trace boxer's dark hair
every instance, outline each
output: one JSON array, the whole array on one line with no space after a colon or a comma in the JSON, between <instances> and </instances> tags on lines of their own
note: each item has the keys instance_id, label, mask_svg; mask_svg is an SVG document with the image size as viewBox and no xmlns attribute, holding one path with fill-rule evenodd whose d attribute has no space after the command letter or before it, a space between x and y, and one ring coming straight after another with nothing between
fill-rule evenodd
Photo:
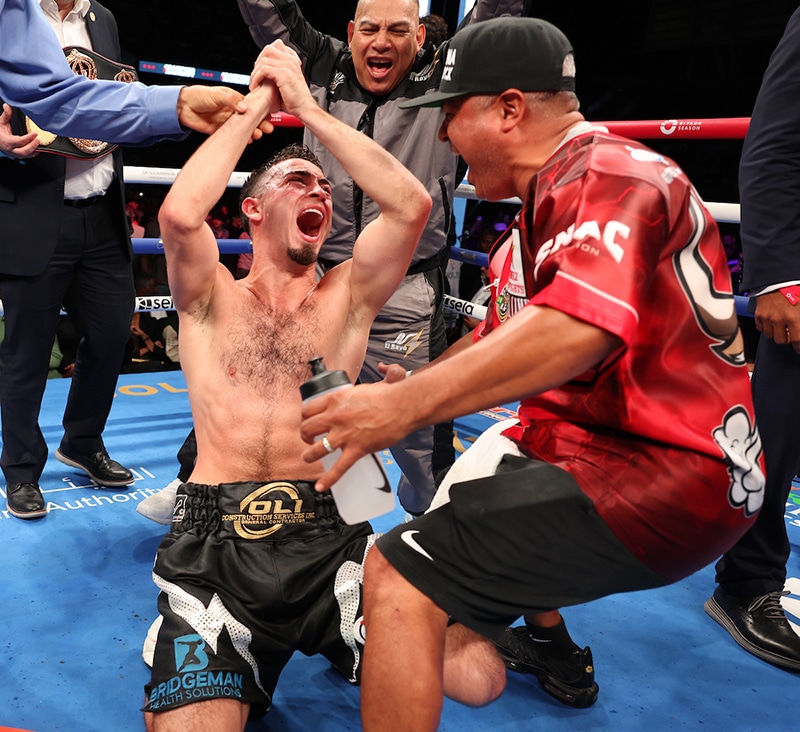
<instances>
[{"instance_id":1,"label":"boxer's dark hair","mask_svg":"<svg viewBox=\"0 0 800 732\"><path fill-rule=\"evenodd\" d=\"M255 169L248 177L240 190L239 203L240 213L242 202L249 197L258 197L262 191L259 190L259 185L263 178L265 173L274 166L286 160L293 159L301 159L312 163L322 170L321 163L315 154L304 143L292 143L275 153L266 161ZM250 234L248 217L242 214L242 226L245 231Z\"/></svg>"}]
</instances>

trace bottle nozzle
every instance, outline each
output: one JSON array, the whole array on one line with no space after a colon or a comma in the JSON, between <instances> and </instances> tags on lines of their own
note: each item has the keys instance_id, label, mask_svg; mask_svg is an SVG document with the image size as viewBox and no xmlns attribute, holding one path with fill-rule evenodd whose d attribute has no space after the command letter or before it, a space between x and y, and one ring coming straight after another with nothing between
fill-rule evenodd
<instances>
[{"instance_id":1,"label":"bottle nozzle","mask_svg":"<svg viewBox=\"0 0 800 732\"><path fill-rule=\"evenodd\" d=\"M313 375L299 387L302 399L311 398L331 389L352 385L346 372L342 370L336 370L330 371L326 369L321 356L316 356L309 361Z\"/></svg>"}]
</instances>

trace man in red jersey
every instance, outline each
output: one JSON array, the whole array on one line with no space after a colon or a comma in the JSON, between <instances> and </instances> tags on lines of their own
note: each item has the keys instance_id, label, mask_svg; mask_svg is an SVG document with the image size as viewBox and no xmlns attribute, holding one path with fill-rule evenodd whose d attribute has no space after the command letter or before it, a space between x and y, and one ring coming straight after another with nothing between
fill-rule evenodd
<instances>
[{"instance_id":1,"label":"man in red jersey","mask_svg":"<svg viewBox=\"0 0 800 732\"><path fill-rule=\"evenodd\" d=\"M725 255L716 226L690 182L672 161L639 144L595 128L582 118L574 91L574 59L570 43L558 29L542 20L499 18L459 31L448 48L439 90L410 104L442 105L446 115L439 135L470 164L469 178L479 197L495 201L516 195L524 200L517 224L493 258L494 284L487 320L439 361L404 378L392 366L383 384L363 385L304 406L303 439L324 433L343 458L316 483L318 491L327 488L361 455L387 446L412 429L520 398L519 423L488 439L502 443L489 476L483 461L472 461L474 472L450 487L450 501L382 537L367 561L365 616L368 638L362 688L363 729L435 730L441 713L445 629L455 620L474 632L474 644L498 642L507 654L506 627L521 615L549 611L616 593L662 586L686 576L716 559L748 529L764 498L761 453ZM303 456L318 460L324 448L312 445Z\"/></svg>"}]
</instances>

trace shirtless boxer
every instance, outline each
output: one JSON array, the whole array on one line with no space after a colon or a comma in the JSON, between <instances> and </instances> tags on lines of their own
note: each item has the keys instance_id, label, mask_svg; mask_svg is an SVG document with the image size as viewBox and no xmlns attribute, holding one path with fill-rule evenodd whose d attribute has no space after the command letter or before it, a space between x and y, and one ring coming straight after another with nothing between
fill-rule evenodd
<instances>
[{"instance_id":1,"label":"shirtless boxer","mask_svg":"<svg viewBox=\"0 0 800 732\"><path fill-rule=\"evenodd\" d=\"M357 683L360 673L360 583L363 561L375 538L368 523L349 526L341 521L329 493L317 495L312 484L323 473L321 463L307 465L301 457L299 385L310 376L309 359L320 354L328 367L356 376L364 359L371 321L403 277L432 205L423 185L379 145L322 111L310 95L297 56L279 41L274 44L259 74L270 80L248 96L248 112L235 115L192 156L176 180L161 209L160 220L174 300L180 319L181 354L197 436L198 456L190 481L180 489L174 520L156 555L153 579L161 591L158 606L164 620L158 634L145 717L148 730L186 729L243 730L250 711L268 709L280 673L295 650L322 654L347 678ZM315 282L316 256L330 229L332 212L330 185L312 154L294 145L254 172L242 188L242 213L252 235L254 258L250 275L238 281L219 263L218 243L204 219L225 189L231 172L265 111L277 111L279 98L282 109L301 118L380 208L382 214L362 230L351 257ZM492 694L477 689L467 703L484 703Z\"/></svg>"}]
</instances>

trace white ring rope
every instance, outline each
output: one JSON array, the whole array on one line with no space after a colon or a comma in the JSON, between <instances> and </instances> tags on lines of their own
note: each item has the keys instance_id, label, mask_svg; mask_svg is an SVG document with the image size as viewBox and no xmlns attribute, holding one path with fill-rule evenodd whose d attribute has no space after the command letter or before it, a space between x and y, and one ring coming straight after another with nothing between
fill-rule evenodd
<instances>
[{"instance_id":1,"label":"white ring rope","mask_svg":"<svg viewBox=\"0 0 800 732\"><path fill-rule=\"evenodd\" d=\"M132 166L124 166L124 180L126 184L171 184L181 169ZM707 202L705 204L716 221L726 223L740 223L740 204ZM460 198L477 199L474 187L464 181L455 190L455 196ZM229 179L229 187L240 188L250 173L234 172ZM517 198L511 198L499 202L521 204L521 200Z\"/></svg>"},{"instance_id":2,"label":"white ring rope","mask_svg":"<svg viewBox=\"0 0 800 732\"><path fill-rule=\"evenodd\" d=\"M134 166L124 166L124 179L126 184L172 184L181 169ZM443 304L448 311L481 319L486 316L486 307L445 294ZM705 204L714 219L723 223L740 223L740 204L707 202ZM451 249L451 259L478 266L488 266L488 255L456 246ZM136 312L158 309L172 310L171 298L137 298ZM221 253L252 252L252 244L250 240L242 239L218 240ZM137 253L163 253L163 243L158 239L133 239L134 249ZM476 199L475 190L465 179L455 190L455 196L459 198ZM250 173L234 172L229 179L228 186L234 188L241 188ZM742 315L748 315L746 308L746 298L736 296L737 312ZM149 303L156 300L170 300L170 306L154 306ZM511 198L500 202L520 205L522 201L518 198Z\"/></svg>"},{"instance_id":3,"label":"white ring rope","mask_svg":"<svg viewBox=\"0 0 800 732\"><path fill-rule=\"evenodd\" d=\"M728 203L704 202L704 204L716 221L724 223L740 223L740 204ZM463 181L455 190L455 195L460 198L477 199L474 188L475 187ZM521 205L521 199L517 198L509 198L498 202L501 203L511 203Z\"/></svg>"}]
</instances>

